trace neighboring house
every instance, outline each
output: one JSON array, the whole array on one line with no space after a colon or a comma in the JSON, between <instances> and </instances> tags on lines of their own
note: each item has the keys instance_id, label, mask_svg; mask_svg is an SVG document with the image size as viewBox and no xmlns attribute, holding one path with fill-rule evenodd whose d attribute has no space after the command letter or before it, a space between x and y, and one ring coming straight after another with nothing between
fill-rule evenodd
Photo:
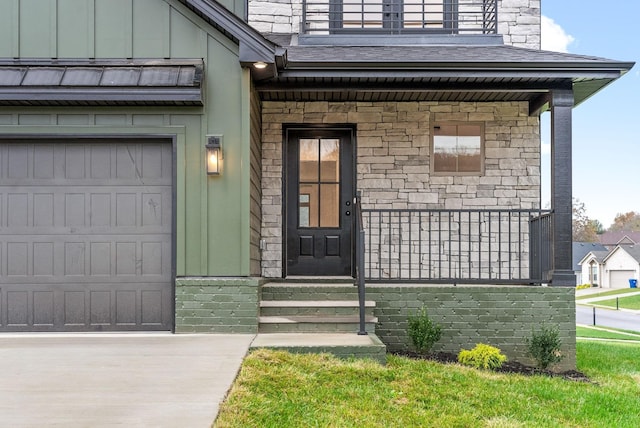
<instances>
[{"instance_id":1,"label":"neighboring house","mask_svg":"<svg viewBox=\"0 0 640 428\"><path fill-rule=\"evenodd\" d=\"M608 288L629 288L630 284L629 280L633 279L637 280L640 279L640 245L631 246L621 245L611 251L603 260L603 287Z\"/></svg>"},{"instance_id":2,"label":"neighboring house","mask_svg":"<svg viewBox=\"0 0 640 428\"><path fill-rule=\"evenodd\" d=\"M610 252L605 249L603 250L597 250L591 251L585 255L583 257L578 263L580 278L579 276L578 284L590 284L593 286L603 286L604 259Z\"/></svg>"},{"instance_id":3,"label":"neighboring house","mask_svg":"<svg viewBox=\"0 0 640 428\"><path fill-rule=\"evenodd\" d=\"M255 332L268 330L267 298L294 306L301 300L345 299L354 287L331 285L297 287L293 279L335 277L344 281L357 273L366 280L375 331L390 350L407 348L406 316L423 304L446 327L441 349L454 352L480 341L499 346L511 357L522 358L524 339L534 327L546 321L561 328L568 368L576 363L571 225L571 114L575 107L629 70L633 63L540 50L540 0L445 0L416 5L367 0L365 6L309 0L285 2L226 0L64 0L40 2L17 0L0 2L0 251L0 330L8 331L172 330L178 332ZM552 114L552 211L540 210L540 113ZM355 246L354 219L361 215L365 246ZM206 143L221 144L221 152L207 154ZM219 175L207 175L208 164L222 169ZM365 264L356 273L356 259Z\"/></svg>"},{"instance_id":4,"label":"neighboring house","mask_svg":"<svg viewBox=\"0 0 640 428\"><path fill-rule=\"evenodd\" d=\"M576 277L576 285L588 283L594 285L598 285L598 271L596 266L589 266L589 269L585 273L585 266L581 264L584 261L585 257L591 253L595 256L595 253L602 254L600 253L608 254L608 250L602 244L585 242L574 242L572 246L573 267Z\"/></svg>"},{"instance_id":5,"label":"neighboring house","mask_svg":"<svg viewBox=\"0 0 640 428\"><path fill-rule=\"evenodd\" d=\"M612 231L610 232L606 232L600 235L599 236L600 243L608 248L609 250L613 250L617 245L626 246L630 246L640 244L640 231Z\"/></svg>"}]
</instances>

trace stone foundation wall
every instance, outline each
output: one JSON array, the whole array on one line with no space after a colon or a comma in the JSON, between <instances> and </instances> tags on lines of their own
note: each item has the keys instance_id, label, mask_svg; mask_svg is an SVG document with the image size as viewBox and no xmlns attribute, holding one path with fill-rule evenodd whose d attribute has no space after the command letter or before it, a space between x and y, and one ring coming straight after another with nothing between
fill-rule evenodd
<instances>
[{"instance_id":1,"label":"stone foundation wall","mask_svg":"<svg viewBox=\"0 0 640 428\"><path fill-rule=\"evenodd\" d=\"M258 278L176 278L175 333L239 333L256 334L258 329L259 305L259 287L263 281Z\"/></svg>"},{"instance_id":2,"label":"stone foundation wall","mask_svg":"<svg viewBox=\"0 0 640 428\"><path fill-rule=\"evenodd\" d=\"M442 339L435 345L434 351L443 351L457 354L461 349L471 349L478 343L485 343L500 348L509 359L535 366L535 362L526 356L526 339L531 336L532 329L537 331L541 325L557 326L560 334L564 359L556 368L560 370L570 370L576 368L575 290L571 287L478 286L384 285L367 284L367 300L376 301L375 315L379 318L375 333L387 346L388 351L399 351L411 349L411 342L407 334L407 318L423 306L427 309L429 317L443 327Z\"/></svg>"},{"instance_id":3,"label":"stone foundation wall","mask_svg":"<svg viewBox=\"0 0 640 428\"><path fill-rule=\"evenodd\" d=\"M379 209L538 209L540 201L540 142L538 117L529 117L527 103L392 102L384 103L356 102L337 103L329 102L263 102L262 118L262 237L267 245L262 255L262 276L279 278L282 274L282 230L283 124L357 124L356 187L363 192L363 207ZM430 135L432 122L483 122L485 131L484 174L472 176L444 175L430 175Z\"/></svg>"}]
</instances>

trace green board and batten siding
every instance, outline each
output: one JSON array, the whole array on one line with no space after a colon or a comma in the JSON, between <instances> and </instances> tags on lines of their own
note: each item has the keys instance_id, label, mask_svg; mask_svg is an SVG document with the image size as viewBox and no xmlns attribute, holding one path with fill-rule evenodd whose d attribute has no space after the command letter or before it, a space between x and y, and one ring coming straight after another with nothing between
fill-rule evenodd
<instances>
[{"instance_id":1,"label":"green board and batten siding","mask_svg":"<svg viewBox=\"0 0 640 428\"><path fill-rule=\"evenodd\" d=\"M179 2L158 0L0 0L0 58L75 58L79 59L136 58L203 58L205 63L204 92L205 107L189 107L0 107L0 134L129 135L159 134L176 136L176 272L177 276L247 276L251 274L250 176L251 157L249 140L250 82L249 72L241 68L238 58L238 46L199 18ZM224 165L222 177L208 178L204 170L204 147L206 134L223 134ZM225 6L242 16L245 2L221 1Z\"/></svg>"}]
</instances>

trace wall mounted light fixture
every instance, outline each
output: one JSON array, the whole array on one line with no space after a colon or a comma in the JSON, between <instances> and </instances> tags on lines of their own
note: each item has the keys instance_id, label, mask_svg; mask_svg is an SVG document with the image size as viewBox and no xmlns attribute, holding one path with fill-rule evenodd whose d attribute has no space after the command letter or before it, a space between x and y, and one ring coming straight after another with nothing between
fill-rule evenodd
<instances>
[{"instance_id":1,"label":"wall mounted light fixture","mask_svg":"<svg viewBox=\"0 0 640 428\"><path fill-rule=\"evenodd\" d=\"M207 135L207 144L205 145L206 151L206 156L207 162L206 166L208 175L221 175L221 162L223 158L222 153L222 136L218 135Z\"/></svg>"}]
</instances>

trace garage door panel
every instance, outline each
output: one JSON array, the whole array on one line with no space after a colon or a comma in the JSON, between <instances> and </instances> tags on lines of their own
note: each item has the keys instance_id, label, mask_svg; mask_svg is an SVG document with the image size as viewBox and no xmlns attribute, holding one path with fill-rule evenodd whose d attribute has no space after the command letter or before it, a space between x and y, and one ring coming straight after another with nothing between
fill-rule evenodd
<instances>
[{"instance_id":1,"label":"garage door panel","mask_svg":"<svg viewBox=\"0 0 640 428\"><path fill-rule=\"evenodd\" d=\"M33 324L37 325L53 327L55 322L54 299L54 292L50 291L33 291Z\"/></svg>"},{"instance_id":2,"label":"garage door panel","mask_svg":"<svg viewBox=\"0 0 640 428\"><path fill-rule=\"evenodd\" d=\"M612 270L609 272L610 276L610 285L609 283L610 288L629 288L629 279L635 278L635 271L631 270Z\"/></svg>"},{"instance_id":3,"label":"garage door panel","mask_svg":"<svg viewBox=\"0 0 640 428\"><path fill-rule=\"evenodd\" d=\"M0 143L0 227L0 270L0 331L170 330L173 322L172 303L172 246L171 229L172 207L172 149L169 143L83 142L66 143ZM7 168L9 164L20 166L20 171Z\"/></svg>"},{"instance_id":4,"label":"garage door panel","mask_svg":"<svg viewBox=\"0 0 640 428\"><path fill-rule=\"evenodd\" d=\"M43 285L29 284L22 284L18 286L1 286L0 291L0 319L4 331L114 331L127 330L166 330L171 328L172 318L171 292L165 283L149 283L142 286L136 283L100 283L89 286L85 284L67 284L49 284L43 291Z\"/></svg>"}]
</instances>

